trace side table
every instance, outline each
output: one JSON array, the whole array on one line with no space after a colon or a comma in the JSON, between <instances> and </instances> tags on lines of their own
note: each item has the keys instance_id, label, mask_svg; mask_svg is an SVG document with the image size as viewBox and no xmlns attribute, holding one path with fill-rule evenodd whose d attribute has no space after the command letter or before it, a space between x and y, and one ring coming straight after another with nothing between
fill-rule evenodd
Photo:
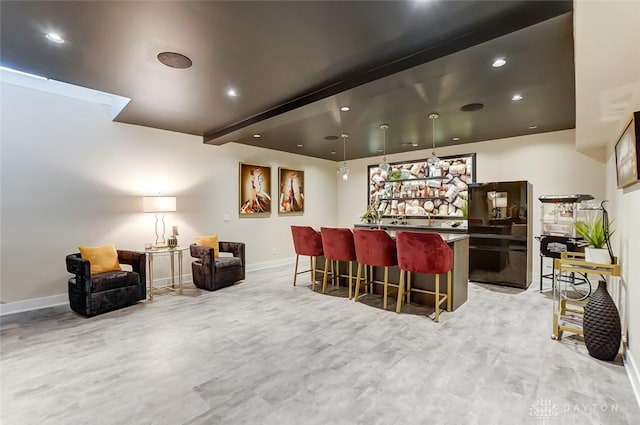
<instances>
[{"instance_id":1,"label":"side table","mask_svg":"<svg viewBox=\"0 0 640 425\"><path fill-rule=\"evenodd\" d=\"M161 248L153 248L144 251L146 255L148 264L149 286L149 299L153 300L153 294L167 290L172 291L178 291L179 295L183 293L182 269L183 253L189 249L188 247L178 247L172 248L165 247ZM170 283L166 285L154 286L154 258L157 256L170 256ZM177 289L175 283L175 260L177 256L178 268L178 284Z\"/></svg>"}]
</instances>

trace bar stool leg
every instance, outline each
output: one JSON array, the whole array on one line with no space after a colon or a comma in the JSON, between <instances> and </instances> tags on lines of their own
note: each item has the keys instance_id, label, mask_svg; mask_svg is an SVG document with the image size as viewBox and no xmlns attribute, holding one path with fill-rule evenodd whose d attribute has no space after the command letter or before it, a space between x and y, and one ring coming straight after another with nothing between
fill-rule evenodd
<instances>
[{"instance_id":1,"label":"bar stool leg","mask_svg":"<svg viewBox=\"0 0 640 425\"><path fill-rule=\"evenodd\" d=\"M400 270L399 284L398 291L399 296L397 297L396 308L396 313L400 313L401 312L402 304L402 296L399 295L404 293L405 270Z\"/></svg>"},{"instance_id":2,"label":"bar stool leg","mask_svg":"<svg viewBox=\"0 0 640 425\"><path fill-rule=\"evenodd\" d=\"M384 273L383 294L383 309L385 310L387 309L388 301L387 299L388 295L388 274L389 268L385 266L384 269Z\"/></svg>"},{"instance_id":3,"label":"bar stool leg","mask_svg":"<svg viewBox=\"0 0 640 425\"><path fill-rule=\"evenodd\" d=\"M436 274L435 277L435 322L439 322L440 304L440 292L439 290L440 278L439 274Z\"/></svg>"},{"instance_id":4,"label":"bar stool leg","mask_svg":"<svg viewBox=\"0 0 640 425\"><path fill-rule=\"evenodd\" d=\"M312 291L315 291L316 275L317 261L317 257L312 255L311 260L311 269Z\"/></svg>"},{"instance_id":5,"label":"bar stool leg","mask_svg":"<svg viewBox=\"0 0 640 425\"><path fill-rule=\"evenodd\" d=\"M329 262L332 260L330 260L325 257L324 272L323 282L322 289L322 293L324 294L326 293L327 277ZM333 269L333 263L331 268Z\"/></svg>"},{"instance_id":6,"label":"bar stool leg","mask_svg":"<svg viewBox=\"0 0 640 425\"><path fill-rule=\"evenodd\" d=\"M296 286L296 281L297 277L299 256L300 255L296 254L296 258L294 274L293 286Z\"/></svg>"},{"instance_id":7,"label":"bar stool leg","mask_svg":"<svg viewBox=\"0 0 640 425\"><path fill-rule=\"evenodd\" d=\"M447 271L447 311L451 312L452 310L452 275L450 270L448 273Z\"/></svg>"},{"instance_id":8,"label":"bar stool leg","mask_svg":"<svg viewBox=\"0 0 640 425\"><path fill-rule=\"evenodd\" d=\"M412 274L411 272L407 272L407 282L406 299L406 303L409 304L411 303L411 282Z\"/></svg>"},{"instance_id":9,"label":"bar stool leg","mask_svg":"<svg viewBox=\"0 0 640 425\"><path fill-rule=\"evenodd\" d=\"M362 269L362 264L358 263L357 275L356 280L356 285L354 298L354 302L357 302L359 294L361 277ZM365 280L366 278L366 268L365 270Z\"/></svg>"},{"instance_id":10,"label":"bar stool leg","mask_svg":"<svg viewBox=\"0 0 640 425\"><path fill-rule=\"evenodd\" d=\"M351 299L352 297L352 282L353 276L352 278L353 261L349 261L349 291L348 298Z\"/></svg>"},{"instance_id":11,"label":"bar stool leg","mask_svg":"<svg viewBox=\"0 0 640 425\"><path fill-rule=\"evenodd\" d=\"M370 268L368 286L369 284L369 293L372 294L374 293L374 288L375 282L374 284L375 279L374 272L374 265L373 267L372 265L368 267Z\"/></svg>"}]
</instances>

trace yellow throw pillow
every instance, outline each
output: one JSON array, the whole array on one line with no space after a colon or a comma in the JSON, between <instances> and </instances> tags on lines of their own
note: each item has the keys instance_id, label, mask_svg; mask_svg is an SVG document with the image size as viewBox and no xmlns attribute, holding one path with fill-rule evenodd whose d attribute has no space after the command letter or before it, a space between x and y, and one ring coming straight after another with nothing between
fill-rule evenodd
<instances>
[{"instance_id":1,"label":"yellow throw pillow","mask_svg":"<svg viewBox=\"0 0 640 425\"><path fill-rule=\"evenodd\" d=\"M118 259L117 251L114 244L108 244L106 245L93 247L89 246L80 246L79 249L82 258L88 260L91 268L90 271L92 275L95 274L111 271L120 271L121 269Z\"/></svg>"},{"instance_id":2,"label":"yellow throw pillow","mask_svg":"<svg viewBox=\"0 0 640 425\"><path fill-rule=\"evenodd\" d=\"M219 257L219 243L217 233L212 235L204 236L200 236L196 237L196 245L208 247L213 248L214 252L214 257Z\"/></svg>"}]
</instances>

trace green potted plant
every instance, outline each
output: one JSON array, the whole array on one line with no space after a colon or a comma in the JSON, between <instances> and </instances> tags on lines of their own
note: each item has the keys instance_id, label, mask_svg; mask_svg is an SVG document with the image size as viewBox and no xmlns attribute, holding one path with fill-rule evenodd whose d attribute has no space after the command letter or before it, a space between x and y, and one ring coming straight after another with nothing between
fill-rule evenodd
<instances>
[{"instance_id":1,"label":"green potted plant","mask_svg":"<svg viewBox=\"0 0 640 425\"><path fill-rule=\"evenodd\" d=\"M606 232L603 221L600 219L596 219L590 222L579 221L575 223L576 232L584 239L587 246L585 249L585 260L589 262L600 263L611 263L611 259L608 247L608 241L615 231L610 228Z\"/></svg>"},{"instance_id":2,"label":"green potted plant","mask_svg":"<svg viewBox=\"0 0 640 425\"><path fill-rule=\"evenodd\" d=\"M376 210L374 206L369 206L365 212L360 218L362 222L369 223L376 223L380 217L380 213Z\"/></svg>"}]
</instances>

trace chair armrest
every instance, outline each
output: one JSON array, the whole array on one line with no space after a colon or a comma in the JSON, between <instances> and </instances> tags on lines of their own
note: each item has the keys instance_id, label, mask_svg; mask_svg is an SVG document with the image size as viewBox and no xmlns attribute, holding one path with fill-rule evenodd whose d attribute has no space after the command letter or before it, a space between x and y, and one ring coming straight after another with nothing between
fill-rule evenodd
<instances>
[{"instance_id":1,"label":"chair armrest","mask_svg":"<svg viewBox=\"0 0 640 425\"><path fill-rule=\"evenodd\" d=\"M244 268L245 262L245 243L235 242L228 242L221 241L219 244L219 251L224 252L232 253L234 257L237 257L241 259Z\"/></svg>"},{"instance_id":2,"label":"chair armrest","mask_svg":"<svg viewBox=\"0 0 640 425\"><path fill-rule=\"evenodd\" d=\"M66 256L66 266L69 273L75 274L78 279L88 279L90 276L90 263L87 259L82 259L79 253L75 253Z\"/></svg>"},{"instance_id":3,"label":"chair armrest","mask_svg":"<svg viewBox=\"0 0 640 425\"><path fill-rule=\"evenodd\" d=\"M132 266L132 271L138 273L140 277L141 283L146 283L146 264L145 266L146 255L143 253L132 251L121 250L117 250L118 256L118 262L122 264L126 264Z\"/></svg>"},{"instance_id":4,"label":"chair armrest","mask_svg":"<svg viewBox=\"0 0 640 425\"><path fill-rule=\"evenodd\" d=\"M204 246L200 246L195 244L190 244L190 255L194 258L201 260L202 264L205 265L212 264L214 256L214 252L213 248L208 247Z\"/></svg>"}]
</instances>

